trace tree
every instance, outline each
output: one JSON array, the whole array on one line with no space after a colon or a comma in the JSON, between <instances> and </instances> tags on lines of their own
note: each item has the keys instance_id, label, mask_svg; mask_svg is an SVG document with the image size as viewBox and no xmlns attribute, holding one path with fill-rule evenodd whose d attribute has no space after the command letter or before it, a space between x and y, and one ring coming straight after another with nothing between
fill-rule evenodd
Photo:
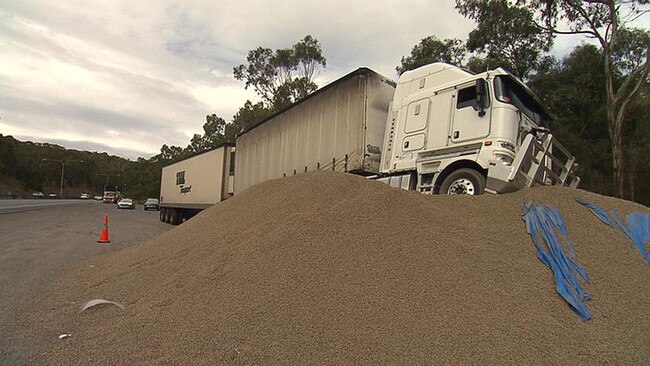
<instances>
[{"instance_id":1,"label":"tree","mask_svg":"<svg viewBox=\"0 0 650 366\"><path fill-rule=\"evenodd\" d=\"M206 115L206 122L203 126L204 133L202 136L195 133L186 149L189 154L197 154L209 150L227 142L227 139L224 134L227 126L226 122L223 118L219 117L216 114Z\"/></svg>"},{"instance_id":2,"label":"tree","mask_svg":"<svg viewBox=\"0 0 650 366\"><path fill-rule=\"evenodd\" d=\"M319 75L320 70L326 66L326 60L323 56L321 47L319 42L312 36L308 35L291 48L274 50L262 47L249 51L247 57L247 63L234 67L233 72L235 78L245 82L245 88L252 87L261 98L265 107L276 111L305 96L317 89L314 79Z\"/></svg>"},{"instance_id":3,"label":"tree","mask_svg":"<svg viewBox=\"0 0 650 366\"><path fill-rule=\"evenodd\" d=\"M608 147L608 134L606 125L605 92L602 86L605 78L602 66L602 59L598 47L588 44L577 47L560 62L545 61L546 66L530 80L529 85L543 101L555 118L549 122L550 128L566 148L577 156L579 164L579 174L581 178L581 188L602 194L612 195L615 191L612 178L611 153Z\"/></svg>"},{"instance_id":4,"label":"tree","mask_svg":"<svg viewBox=\"0 0 650 366\"><path fill-rule=\"evenodd\" d=\"M157 155L156 156L157 159L166 162L172 161L180 158L183 151L182 147L171 145L173 146L168 146L164 143L161 148L161 153Z\"/></svg>"},{"instance_id":5,"label":"tree","mask_svg":"<svg viewBox=\"0 0 650 366\"><path fill-rule=\"evenodd\" d=\"M626 113L629 105L647 81L648 74L650 70L650 44L648 31L626 28L626 23L648 12L647 1L615 0L592 0L588 1L566 0L562 1L552 0L517 0L517 6L530 8L533 12L535 25L546 35L549 42L554 36L565 34L583 35L598 42L603 60L602 64L605 76L605 80L607 124L612 152L612 162L614 177L617 187L616 193L620 198L624 198L624 129ZM469 0L466 2L476 2L481 0ZM567 24L567 29L560 25Z\"/></svg>"},{"instance_id":6,"label":"tree","mask_svg":"<svg viewBox=\"0 0 650 366\"><path fill-rule=\"evenodd\" d=\"M486 68L490 69L500 66L504 67L521 79L527 79L537 67L543 53L549 50L552 44L548 38L540 37L541 31L534 22L533 13L528 9L511 5L508 0L456 0L456 7L463 16L477 21L477 26L469 35L467 47L470 52L475 52L486 55L484 62Z\"/></svg>"},{"instance_id":7,"label":"tree","mask_svg":"<svg viewBox=\"0 0 650 366\"><path fill-rule=\"evenodd\" d=\"M226 122L223 118L216 116L216 114L206 115L206 122L203 126L204 133L203 138L208 148L212 148L217 146L225 142L224 133Z\"/></svg>"},{"instance_id":8,"label":"tree","mask_svg":"<svg viewBox=\"0 0 650 366\"><path fill-rule=\"evenodd\" d=\"M261 121L273 113L260 102L253 104L249 99L245 103L233 117L232 123L226 126L226 138L231 142L235 142L235 138L237 134L250 128Z\"/></svg>"},{"instance_id":9,"label":"tree","mask_svg":"<svg viewBox=\"0 0 650 366\"><path fill-rule=\"evenodd\" d=\"M455 65L460 66L465 56L465 49L461 40L457 39L450 39L440 40L434 36L430 36L421 40L419 44L413 47L411 54L407 57L402 57L400 66L395 68L400 75L407 71L415 69L433 62L443 62Z\"/></svg>"}]
</instances>

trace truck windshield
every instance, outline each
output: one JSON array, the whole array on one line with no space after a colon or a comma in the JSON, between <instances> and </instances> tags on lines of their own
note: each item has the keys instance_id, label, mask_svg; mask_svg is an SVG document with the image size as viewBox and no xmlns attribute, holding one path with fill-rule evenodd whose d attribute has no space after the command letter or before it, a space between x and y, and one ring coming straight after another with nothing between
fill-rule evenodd
<instances>
[{"instance_id":1,"label":"truck windshield","mask_svg":"<svg viewBox=\"0 0 650 366\"><path fill-rule=\"evenodd\" d=\"M496 76L494 83L495 85L495 98L501 102L512 104L514 106L536 124L540 127L546 127L549 117L542 106L537 101L535 97L531 95L528 90L515 80L508 76Z\"/></svg>"}]
</instances>

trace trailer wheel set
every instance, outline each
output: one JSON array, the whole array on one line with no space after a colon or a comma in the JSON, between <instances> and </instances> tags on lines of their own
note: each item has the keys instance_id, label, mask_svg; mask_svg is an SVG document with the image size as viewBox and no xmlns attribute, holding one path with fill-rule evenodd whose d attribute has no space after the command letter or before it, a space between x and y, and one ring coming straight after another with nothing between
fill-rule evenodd
<instances>
[{"instance_id":1,"label":"trailer wheel set","mask_svg":"<svg viewBox=\"0 0 650 366\"><path fill-rule=\"evenodd\" d=\"M174 225L178 225L189 219L201 211L202 210L196 209L186 209L166 207L161 207L159 217L160 221Z\"/></svg>"},{"instance_id":2,"label":"trailer wheel set","mask_svg":"<svg viewBox=\"0 0 650 366\"><path fill-rule=\"evenodd\" d=\"M161 208L160 211L160 221L174 225L179 225L183 220L183 216L179 209L171 208Z\"/></svg>"}]
</instances>

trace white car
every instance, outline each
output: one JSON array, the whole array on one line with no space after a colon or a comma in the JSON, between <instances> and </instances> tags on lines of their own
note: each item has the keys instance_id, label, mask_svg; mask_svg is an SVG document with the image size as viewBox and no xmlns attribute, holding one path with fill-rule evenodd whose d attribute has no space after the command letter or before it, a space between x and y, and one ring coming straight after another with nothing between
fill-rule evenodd
<instances>
[{"instance_id":1,"label":"white car","mask_svg":"<svg viewBox=\"0 0 650 366\"><path fill-rule=\"evenodd\" d=\"M128 198L123 198L117 203L118 209L135 209L135 204L132 199Z\"/></svg>"}]
</instances>

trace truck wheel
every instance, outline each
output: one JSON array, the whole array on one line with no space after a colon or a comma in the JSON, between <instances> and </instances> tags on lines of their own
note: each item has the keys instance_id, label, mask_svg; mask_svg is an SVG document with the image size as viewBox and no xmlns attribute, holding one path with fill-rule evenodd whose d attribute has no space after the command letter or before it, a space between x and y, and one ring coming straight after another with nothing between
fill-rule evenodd
<instances>
[{"instance_id":1,"label":"truck wheel","mask_svg":"<svg viewBox=\"0 0 650 366\"><path fill-rule=\"evenodd\" d=\"M443 180L438 194L445 195L480 195L484 193L485 185L485 176L473 169L465 168L454 171Z\"/></svg>"},{"instance_id":2,"label":"truck wheel","mask_svg":"<svg viewBox=\"0 0 650 366\"><path fill-rule=\"evenodd\" d=\"M172 209L170 208L166 208L165 210L164 219L165 217L164 221L169 224L171 221L171 213Z\"/></svg>"},{"instance_id":3,"label":"truck wheel","mask_svg":"<svg viewBox=\"0 0 650 366\"><path fill-rule=\"evenodd\" d=\"M159 209L159 220L162 222L164 222L164 215L165 209L161 209L160 211Z\"/></svg>"},{"instance_id":4,"label":"truck wheel","mask_svg":"<svg viewBox=\"0 0 650 366\"><path fill-rule=\"evenodd\" d=\"M170 224L175 225L179 225L181 220L180 217L180 210L178 209L171 209L170 220Z\"/></svg>"}]
</instances>

